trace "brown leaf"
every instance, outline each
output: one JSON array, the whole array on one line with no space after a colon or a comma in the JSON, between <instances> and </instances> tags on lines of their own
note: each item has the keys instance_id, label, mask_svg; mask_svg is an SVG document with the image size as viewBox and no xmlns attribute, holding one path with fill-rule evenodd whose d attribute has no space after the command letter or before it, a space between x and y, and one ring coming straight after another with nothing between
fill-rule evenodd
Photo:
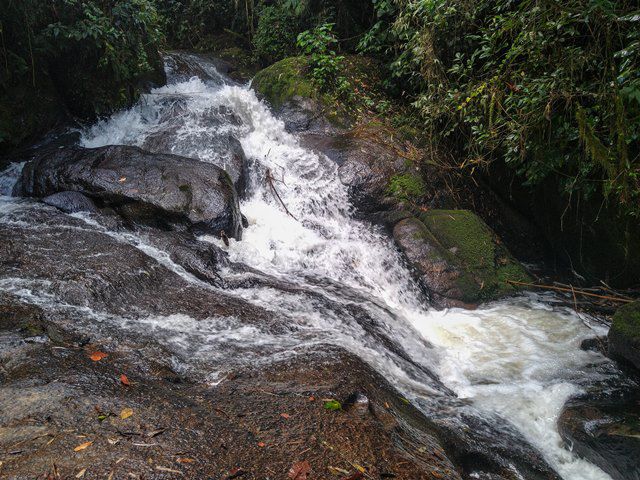
<instances>
[{"instance_id":1,"label":"brown leaf","mask_svg":"<svg viewBox=\"0 0 640 480\"><path fill-rule=\"evenodd\" d=\"M267 445L263 442L258 442L258 446L261 448L265 447Z\"/></svg>"},{"instance_id":2,"label":"brown leaf","mask_svg":"<svg viewBox=\"0 0 640 480\"><path fill-rule=\"evenodd\" d=\"M130 382L125 374L121 374L120 379L121 383L126 386L130 386Z\"/></svg>"},{"instance_id":3,"label":"brown leaf","mask_svg":"<svg viewBox=\"0 0 640 480\"><path fill-rule=\"evenodd\" d=\"M92 445L93 441L89 441L75 447L74 450L76 452L83 450Z\"/></svg>"},{"instance_id":4,"label":"brown leaf","mask_svg":"<svg viewBox=\"0 0 640 480\"><path fill-rule=\"evenodd\" d=\"M86 468L82 468L75 476L75 478L83 478L87 470Z\"/></svg>"},{"instance_id":5,"label":"brown leaf","mask_svg":"<svg viewBox=\"0 0 640 480\"><path fill-rule=\"evenodd\" d=\"M126 419L132 416L134 412L133 411L131 408L125 408L121 411L120 416L122 419Z\"/></svg>"},{"instance_id":6,"label":"brown leaf","mask_svg":"<svg viewBox=\"0 0 640 480\"><path fill-rule=\"evenodd\" d=\"M188 464L195 462L195 460L191 458L177 458L176 461L177 463Z\"/></svg>"},{"instance_id":7,"label":"brown leaf","mask_svg":"<svg viewBox=\"0 0 640 480\"><path fill-rule=\"evenodd\" d=\"M281 413L280 416L285 419L289 419L290 417L290 415L286 413Z\"/></svg>"},{"instance_id":8,"label":"brown leaf","mask_svg":"<svg viewBox=\"0 0 640 480\"><path fill-rule=\"evenodd\" d=\"M288 473L288 478L292 480L307 480L307 475L311 472L311 467L308 461L304 461L298 462L293 464Z\"/></svg>"},{"instance_id":9,"label":"brown leaf","mask_svg":"<svg viewBox=\"0 0 640 480\"><path fill-rule=\"evenodd\" d=\"M96 362L97 362L109 356L105 353L100 351L96 351L96 352L91 353L89 358L93 361Z\"/></svg>"}]
</instances>

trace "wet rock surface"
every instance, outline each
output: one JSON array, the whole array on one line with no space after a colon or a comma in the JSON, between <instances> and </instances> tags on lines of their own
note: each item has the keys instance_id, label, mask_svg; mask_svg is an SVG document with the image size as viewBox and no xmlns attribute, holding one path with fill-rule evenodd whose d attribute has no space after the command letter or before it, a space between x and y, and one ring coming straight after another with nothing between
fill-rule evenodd
<instances>
[{"instance_id":1,"label":"wet rock surface","mask_svg":"<svg viewBox=\"0 0 640 480\"><path fill-rule=\"evenodd\" d=\"M169 154L151 154L136 147L122 146L110 146L93 149L74 147L47 151L36 155L28 162L14 191L16 195L42 197L65 191L76 191L88 196L101 205L114 208L131 221L171 228L187 228L206 231L216 234L224 230L229 237L240 239L242 230L238 199L229 175L217 166Z\"/></svg>"},{"instance_id":2,"label":"wet rock surface","mask_svg":"<svg viewBox=\"0 0 640 480\"><path fill-rule=\"evenodd\" d=\"M46 204L57 208L66 213L89 212L95 213L99 211L94 202L88 197L79 192L71 191L63 191L43 198L42 201Z\"/></svg>"},{"instance_id":3,"label":"wet rock surface","mask_svg":"<svg viewBox=\"0 0 640 480\"><path fill-rule=\"evenodd\" d=\"M85 469L87 478L139 476L146 478L170 478L174 476L230 478L241 472L245 478L285 478L292 466L307 461L314 479L353 475L361 469L371 478L493 478L516 479L507 470L489 466L472 456L459 463L464 455L437 424L428 420L358 358L330 345L292 360L274 362L269 368L237 369L215 387L190 379L171 368L170 353L145 337L80 337L61 319L11 295L0 296L0 338L12 337L10 349L3 344L0 425L1 474L8 478L30 478L49 475L70 478ZM557 479L550 470L527 478ZM338 411L324 407L329 399L340 403ZM40 334L42 341L28 342L34 333ZM90 357L97 352L107 354L97 361Z\"/></svg>"},{"instance_id":4,"label":"wet rock surface","mask_svg":"<svg viewBox=\"0 0 640 480\"><path fill-rule=\"evenodd\" d=\"M561 436L576 453L599 466L616 480L640 480L640 465L637 460L640 456L640 392L637 384L629 389L608 391L580 396L569 401L565 407L559 420L558 425Z\"/></svg>"},{"instance_id":5,"label":"wet rock surface","mask_svg":"<svg viewBox=\"0 0 640 480\"><path fill-rule=\"evenodd\" d=\"M64 479L86 468L88 477L143 475L147 478L164 478L179 471L188 476L226 478L240 467L248 478L283 478L294 462L307 461L319 479L331 474L330 466L353 474L358 464L375 478L477 478L517 478L505 465L515 464L535 473L534 479L557 479L548 466L536 471L532 458L543 464L535 450L521 441L518 449L499 449L494 442L503 436L487 424L469 432L468 423L455 424L438 413L430 421L360 359L333 345L318 345L285 359L249 365L241 359L247 355L269 355L259 344L228 348L219 343L210 367L193 357L200 345L168 336L155 326L154 316L161 315L164 321L210 322L212 318L229 319L239 328L258 328L262 335L286 335L291 328L286 321L211 286L228 281L222 269L234 268L218 248L182 233L143 229L133 234L123 227L106 232L101 226L102 216L95 222L67 216L56 209L25 200L2 220L12 228L0 230L0 279L5 291L0 299L0 349L2 384L0 388L0 445L4 475L17 479L57 473ZM252 280L247 282L295 292L297 287L269 278ZM224 359L223 375L212 386L203 375ZM323 399L335 399L343 405L340 411L325 410ZM166 252L169 264L147 255L156 248ZM363 319L362 326L384 342L384 335ZM97 362L88 357L97 350L109 356ZM28 302L45 298L46 309ZM131 417L121 418L126 408L134 410ZM78 452L73 449L88 442L93 443ZM365 310L352 313L357 317L367 316ZM192 274L204 283L183 277ZM445 403L456 399L444 396Z\"/></svg>"}]
</instances>

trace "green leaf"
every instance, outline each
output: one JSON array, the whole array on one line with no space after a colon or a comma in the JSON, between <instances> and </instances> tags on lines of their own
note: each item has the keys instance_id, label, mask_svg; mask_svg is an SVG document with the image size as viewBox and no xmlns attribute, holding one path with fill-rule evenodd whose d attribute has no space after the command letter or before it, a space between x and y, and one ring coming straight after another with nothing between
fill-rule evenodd
<instances>
[{"instance_id":1,"label":"green leaf","mask_svg":"<svg viewBox=\"0 0 640 480\"><path fill-rule=\"evenodd\" d=\"M334 411L341 410L342 406L340 402L334 399L330 400L329 400L324 403L324 408L328 410Z\"/></svg>"}]
</instances>

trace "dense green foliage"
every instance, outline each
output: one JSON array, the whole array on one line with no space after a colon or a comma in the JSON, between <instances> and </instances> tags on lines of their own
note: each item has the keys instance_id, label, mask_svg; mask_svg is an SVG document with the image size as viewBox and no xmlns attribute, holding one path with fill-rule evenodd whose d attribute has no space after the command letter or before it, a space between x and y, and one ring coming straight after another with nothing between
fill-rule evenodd
<instances>
[{"instance_id":1,"label":"dense green foliage","mask_svg":"<svg viewBox=\"0 0 640 480\"><path fill-rule=\"evenodd\" d=\"M431 141L454 150L463 166L478 166L502 158L531 184L537 184L551 175L560 177L563 191L590 196L599 193L620 204L625 214L640 215L640 167L638 142L640 133L640 13L637 2L600 0L542 1L486 0L476 1L428 0L375 0L378 21L360 43L361 51L386 57L392 74L389 86L403 91L416 109Z\"/></svg>"},{"instance_id":2,"label":"dense green foliage","mask_svg":"<svg viewBox=\"0 0 640 480\"><path fill-rule=\"evenodd\" d=\"M158 27L159 18L153 0L56 0L49 2L34 0L6 1L0 12L0 60L0 144L16 144L51 127L60 111L68 110L80 117L91 118L129 103L135 99L143 83L149 80L161 81L162 70L157 50L162 35Z\"/></svg>"}]
</instances>

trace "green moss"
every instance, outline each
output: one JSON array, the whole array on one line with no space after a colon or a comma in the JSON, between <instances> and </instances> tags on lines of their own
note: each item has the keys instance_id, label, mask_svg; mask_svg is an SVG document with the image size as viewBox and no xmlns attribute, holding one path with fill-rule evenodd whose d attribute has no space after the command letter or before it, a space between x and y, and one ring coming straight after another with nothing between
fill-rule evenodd
<instances>
[{"instance_id":1,"label":"green moss","mask_svg":"<svg viewBox=\"0 0 640 480\"><path fill-rule=\"evenodd\" d=\"M610 335L613 333L617 333L637 342L640 342L640 302L635 302L623 306L617 310L613 318Z\"/></svg>"},{"instance_id":2,"label":"green moss","mask_svg":"<svg viewBox=\"0 0 640 480\"><path fill-rule=\"evenodd\" d=\"M306 71L308 67L308 60L304 57L291 57L280 61L258 72L254 78L252 85L256 91L263 95L272 105L277 108L283 105L287 100L297 96L305 98L319 99L320 96L314 84L306 75Z\"/></svg>"},{"instance_id":3,"label":"green moss","mask_svg":"<svg viewBox=\"0 0 640 480\"><path fill-rule=\"evenodd\" d=\"M448 262L457 266L464 272L457 280L458 287L464 294L464 301L473 302L490 300L517 291L518 287L508 283L508 280L527 282L531 280L525 270L499 241L493 232L478 216L467 210L433 210L419 215L420 219L436 240L441 248L440 254L446 257Z\"/></svg>"},{"instance_id":4,"label":"green moss","mask_svg":"<svg viewBox=\"0 0 640 480\"><path fill-rule=\"evenodd\" d=\"M380 75L381 68L378 63L371 59L357 55L347 55L343 61L341 73L348 82L352 91L340 93L336 92L321 92L319 87L310 76L309 60L305 57L291 57L280 61L262 70L255 75L252 86L259 93L275 108L279 108L288 100L296 96L311 99L319 103L324 110L323 114L328 121L339 127L349 127L362 115L366 115L369 120L372 114L386 97L383 90Z\"/></svg>"},{"instance_id":5,"label":"green moss","mask_svg":"<svg viewBox=\"0 0 640 480\"><path fill-rule=\"evenodd\" d=\"M397 174L391 177L387 190L388 194L401 201L407 201L416 202L427 193L424 181L420 175L409 173L402 174Z\"/></svg>"}]
</instances>

